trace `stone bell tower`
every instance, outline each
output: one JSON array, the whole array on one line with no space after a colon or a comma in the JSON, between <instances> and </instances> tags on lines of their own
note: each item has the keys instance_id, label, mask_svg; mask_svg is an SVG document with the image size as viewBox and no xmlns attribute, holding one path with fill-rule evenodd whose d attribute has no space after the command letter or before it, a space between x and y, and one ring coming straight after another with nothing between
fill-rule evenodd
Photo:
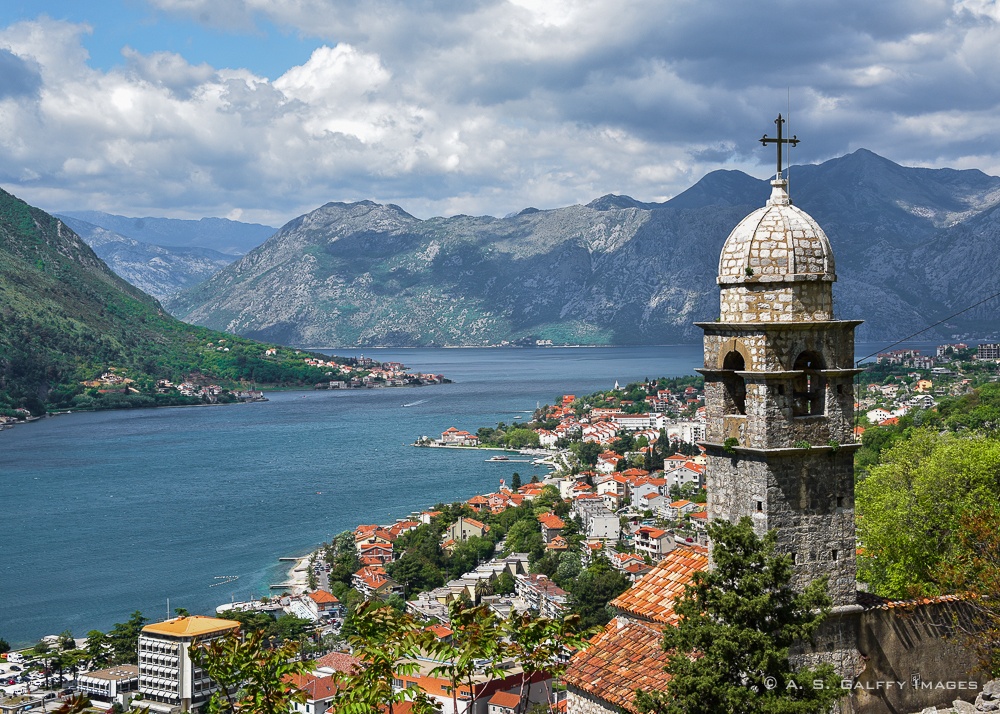
<instances>
[{"instance_id":1,"label":"stone bell tower","mask_svg":"<svg viewBox=\"0 0 1000 714\"><path fill-rule=\"evenodd\" d=\"M824 576L835 607L856 604L856 577L853 455L856 449L853 434L854 331L861 321L834 320L832 286L836 279L833 253L826 235L814 219L791 203L787 182L781 175L781 146L798 142L796 138L782 140L779 114L777 139L762 138L761 142L778 144L778 172L767 204L746 217L729 235L721 254L717 281L722 292L719 321L698 324L704 331L704 368L707 421L706 426L708 518L734 521L749 515L759 535L776 528L779 549L794 557L794 585L799 589Z\"/></svg>"}]
</instances>

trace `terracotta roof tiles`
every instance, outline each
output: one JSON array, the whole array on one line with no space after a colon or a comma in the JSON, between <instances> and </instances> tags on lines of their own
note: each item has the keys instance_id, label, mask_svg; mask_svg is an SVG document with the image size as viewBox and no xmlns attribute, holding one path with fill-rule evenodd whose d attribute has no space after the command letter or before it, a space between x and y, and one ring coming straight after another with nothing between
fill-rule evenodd
<instances>
[{"instance_id":1,"label":"terracotta roof tiles","mask_svg":"<svg viewBox=\"0 0 1000 714\"><path fill-rule=\"evenodd\" d=\"M339 672L352 673L360 666L361 660L349 654L341 652L332 652L315 660L315 667L329 668Z\"/></svg>"},{"instance_id":2,"label":"terracotta roof tiles","mask_svg":"<svg viewBox=\"0 0 1000 714\"><path fill-rule=\"evenodd\" d=\"M549 512L537 516L537 520L545 527L549 529L561 529L565 527L565 522L558 516L554 513Z\"/></svg>"},{"instance_id":3,"label":"terracotta roof tiles","mask_svg":"<svg viewBox=\"0 0 1000 714\"><path fill-rule=\"evenodd\" d=\"M313 675L300 675L293 674L284 676L283 680L298 689L306 692L308 702L331 698L338 691L333 677L329 676L323 677L317 677Z\"/></svg>"},{"instance_id":4,"label":"terracotta roof tiles","mask_svg":"<svg viewBox=\"0 0 1000 714\"><path fill-rule=\"evenodd\" d=\"M882 610L914 608L927 605L961 601L967 599L967 595L953 594L904 600L895 600L886 598L864 591L858 591L857 596L858 604L867 610Z\"/></svg>"},{"instance_id":5,"label":"terracotta roof tiles","mask_svg":"<svg viewBox=\"0 0 1000 714\"><path fill-rule=\"evenodd\" d=\"M564 677L565 682L598 698L633 713L639 714L634 702L636 690L664 689L669 678L663 671L668 658L661 646L662 632L659 626L615 618L592 641L592 646L574 656Z\"/></svg>"},{"instance_id":6,"label":"terracotta roof tiles","mask_svg":"<svg viewBox=\"0 0 1000 714\"><path fill-rule=\"evenodd\" d=\"M339 603L338 598L328 591L322 590L317 590L308 594L308 596L315 602L319 604L332 603Z\"/></svg>"},{"instance_id":7,"label":"terracotta roof tiles","mask_svg":"<svg viewBox=\"0 0 1000 714\"><path fill-rule=\"evenodd\" d=\"M708 569L708 550L699 546L679 546L667 554L655 567L630 589L608 604L622 612L648 621L665 624L675 624L677 617L673 610L673 603L676 597L682 593L685 586L692 583L694 574Z\"/></svg>"},{"instance_id":8,"label":"terracotta roof tiles","mask_svg":"<svg viewBox=\"0 0 1000 714\"><path fill-rule=\"evenodd\" d=\"M489 701L488 704L508 709L516 710L520 707L521 699L517 694L500 691L492 696Z\"/></svg>"}]
</instances>

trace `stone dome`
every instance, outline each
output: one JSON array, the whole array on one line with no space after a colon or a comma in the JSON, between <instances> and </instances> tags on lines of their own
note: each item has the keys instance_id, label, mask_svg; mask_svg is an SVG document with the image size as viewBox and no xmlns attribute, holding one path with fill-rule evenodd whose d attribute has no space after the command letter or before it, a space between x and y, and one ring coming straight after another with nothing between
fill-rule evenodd
<instances>
[{"instance_id":1,"label":"stone dome","mask_svg":"<svg viewBox=\"0 0 1000 714\"><path fill-rule=\"evenodd\" d=\"M827 236L815 220L805 212L791 204L785 179L772 180L772 193L765 206L751 213L739 223L726 240L720 258L717 282L721 285L729 285L778 282L819 281L832 282L836 280L833 253Z\"/></svg>"}]
</instances>

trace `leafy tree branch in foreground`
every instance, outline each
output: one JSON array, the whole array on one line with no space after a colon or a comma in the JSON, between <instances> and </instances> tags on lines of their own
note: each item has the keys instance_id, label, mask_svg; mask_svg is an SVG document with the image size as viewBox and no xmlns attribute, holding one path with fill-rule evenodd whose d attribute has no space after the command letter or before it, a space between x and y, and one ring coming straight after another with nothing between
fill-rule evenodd
<instances>
[{"instance_id":1,"label":"leafy tree branch in foreground","mask_svg":"<svg viewBox=\"0 0 1000 714\"><path fill-rule=\"evenodd\" d=\"M190 647L191 660L204 670L220 688L210 699L207 711L211 714L287 714L294 703L305 703L306 693L288 680L293 675L303 675L310 671L312 662L298 660L298 642L285 642L273 648L268 648L263 631L253 631L242 638L234 633Z\"/></svg>"}]
</instances>

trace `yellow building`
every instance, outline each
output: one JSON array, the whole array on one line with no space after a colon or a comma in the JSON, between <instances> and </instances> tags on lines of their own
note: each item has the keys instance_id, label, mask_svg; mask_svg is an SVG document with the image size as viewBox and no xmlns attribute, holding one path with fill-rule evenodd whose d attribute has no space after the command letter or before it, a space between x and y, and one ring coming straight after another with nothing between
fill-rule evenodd
<instances>
[{"instance_id":1,"label":"yellow building","mask_svg":"<svg viewBox=\"0 0 1000 714\"><path fill-rule=\"evenodd\" d=\"M148 625L141 632L138 645L139 691L144 697L144 706L149 706L152 712L198 712L218 688L203 671L192 663L188 652L191 643L209 641L233 632L239 627L239 622L202 616L188 616Z\"/></svg>"}]
</instances>

